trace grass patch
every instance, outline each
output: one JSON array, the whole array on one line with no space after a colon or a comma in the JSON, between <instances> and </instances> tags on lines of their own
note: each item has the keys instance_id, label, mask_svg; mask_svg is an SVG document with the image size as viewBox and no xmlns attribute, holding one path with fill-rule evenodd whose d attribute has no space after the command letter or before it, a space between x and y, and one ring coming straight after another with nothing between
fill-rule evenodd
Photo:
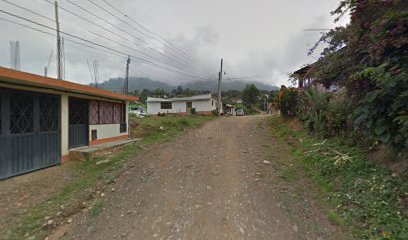
<instances>
[{"instance_id":1,"label":"grass patch","mask_svg":"<svg viewBox=\"0 0 408 240\"><path fill-rule=\"evenodd\" d=\"M88 208L84 203L95 198L96 190L105 191L107 185L114 183L117 178L126 167L130 159L142 153L144 148L154 144L169 141L187 130L198 126L215 118L214 117L192 116L181 117L171 116L165 117L145 118L141 119L131 118L131 124L132 134L137 134L144 139L136 144L127 146L110 156L96 157L80 163L71 164L70 166L66 166L75 180L65 186L58 192L49 197L46 201L30 206L24 209L17 209L10 217L7 228L0 232L1 239L10 240L15 240L26 239L30 237L35 237L35 239L44 239L53 228L44 225L47 221L46 219L51 218L57 223L65 221L67 217L72 215L83 209ZM103 207L101 201L96 201L89 212L94 217L98 216L102 211ZM96 163L103 161L102 165Z\"/></svg>"},{"instance_id":2,"label":"grass patch","mask_svg":"<svg viewBox=\"0 0 408 240\"><path fill-rule=\"evenodd\" d=\"M408 239L408 210L406 204L408 200L408 182L404 180L407 176L396 176L387 167L379 166L368 160L368 153L359 147L343 145L341 139L319 139L311 137L308 133L302 130L292 130L282 118L274 117L271 121L272 133L276 138L286 142L290 140L297 139L296 143L289 146L298 163L302 166L320 189L324 198L332 210L328 212L328 217L332 223L351 226L354 236L359 239Z\"/></svg>"},{"instance_id":3,"label":"grass patch","mask_svg":"<svg viewBox=\"0 0 408 240\"><path fill-rule=\"evenodd\" d=\"M329 211L327 215L330 222L336 225L343 225L345 224L342 218L334 211Z\"/></svg>"},{"instance_id":4,"label":"grass patch","mask_svg":"<svg viewBox=\"0 0 408 240\"><path fill-rule=\"evenodd\" d=\"M96 217L99 216L99 215L102 211L103 210L103 206L102 202L98 201L92 206L91 213L92 217Z\"/></svg>"},{"instance_id":5,"label":"grass patch","mask_svg":"<svg viewBox=\"0 0 408 240\"><path fill-rule=\"evenodd\" d=\"M288 182L294 182L298 180L298 176L296 172L293 168L289 167L288 167L284 169L283 170L283 171L281 175L280 174L280 178Z\"/></svg>"}]
</instances>

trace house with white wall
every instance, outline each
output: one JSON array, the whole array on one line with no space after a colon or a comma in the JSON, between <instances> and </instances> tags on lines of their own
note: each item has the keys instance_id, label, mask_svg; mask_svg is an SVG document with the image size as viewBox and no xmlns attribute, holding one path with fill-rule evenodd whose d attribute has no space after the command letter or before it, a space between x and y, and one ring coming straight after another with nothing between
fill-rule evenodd
<instances>
[{"instance_id":1,"label":"house with white wall","mask_svg":"<svg viewBox=\"0 0 408 240\"><path fill-rule=\"evenodd\" d=\"M129 130L128 107L129 101L139 100L137 98L67 81L50 78L0 67L0 179L6 178L32 171L60 164L65 161L69 160L70 150L80 147L95 145L127 139Z\"/></svg>"},{"instance_id":2,"label":"house with white wall","mask_svg":"<svg viewBox=\"0 0 408 240\"><path fill-rule=\"evenodd\" d=\"M147 115L167 114L188 115L192 113L193 109L195 109L196 114L203 115L211 115L213 111L217 109L217 97L210 93L208 94L200 95L188 97L166 98L157 98L149 97L147 100Z\"/></svg>"}]
</instances>

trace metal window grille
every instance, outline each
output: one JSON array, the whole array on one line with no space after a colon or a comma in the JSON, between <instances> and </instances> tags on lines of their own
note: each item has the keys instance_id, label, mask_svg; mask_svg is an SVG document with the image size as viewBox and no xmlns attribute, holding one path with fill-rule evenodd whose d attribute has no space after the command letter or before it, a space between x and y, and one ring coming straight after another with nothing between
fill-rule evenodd
<instances>
[{"instance_id":1,"label":"metal window grille","mask_svg":"<svg viewBox=\"0 0 408 240\"><path fill-rule=\"evenodd\" d=\"M90 117L90 124L94 125L99 124L99 102L97 101L90 101L90 107L89 111Z\"/></svg>"},{"instance_id":2,"label":"metal window grille","mask_svg":"<svg viewBox=\"0 0 408 240\"><path fill-rule=\"evenodd\" d=\"M122 115L121 117L122 113L122 104L116 103L114 105L114 123L117 124L122 123L121 121Z\"/></svg>"},{"instance_id":3,"label":"metal window grille","mask_svg":"<svg viewBox=\"0 0 408 240\"><path fill-rule=\"evenodd\" d=\"M11 96L12 101L10 101L10 132L13 134L29 133L34 131L34 103L32 100L31 95L19 93L20 94L13 93Z\"/></svg>"},{"instance_id":4,"label":"metal window grille","mask_svg":"<svg viewBox=\"0 0 408 240\"><path fill-rule=\"evenodd\" d=\"M70 103L69 119L69 123L72 125L77 125L86 124L87 116L86 117L87 111L87 105L85 101L76 99L70 99L69 105Z\"/></svg>"},{"instance_id":5,"label":"metal window grille","mask_svg":"<svg viewBox=\"0 0 408 240\"><path fill-rule=\"evenodd\" d=\"M192 108L192 102L187 102L186 104L187 108Z\"/></svg>"},{"instance_id":6,"label":"metal window grille","mask_svg":"<svg viewBox=\"0 0 408 240\"><path fill-rule=\"evenodd\" d=\"M121 123L125 123L126 125L126 113L127 113L126 109L127 105L125 104L121 104Z\"/></svg>"},{"instance_id":7,"label":"metal window grille","mask_svg":"<svg viewBox=\"0 0 408 240\"><path fill-rule=\"evenodd\" d=\"M113 104L108 102L100 102L100 112L99 110L100 116L100 124L112 124L113 122Z\"/></svg>"},{"instance_id":8,"label":"metal window grille","mask_svg":"<svg viewBox=\"0 0 408 240\"><path fill-rule=\"evenodd\" d=\"M53 96L41 96L39 102L40 100L40 131L43 132L56 131L58 130L59 102L57 98Z\"/></svg>"},{"instance_id":9,"label":"metal window grille","mask_svg":"<svg viewBox=\"0 0 408 240\"><path fill-rule=\"evenodd\" d=\"M172 109L172 102L161 102L161 109Z\"/></svg>"}]
</instances>

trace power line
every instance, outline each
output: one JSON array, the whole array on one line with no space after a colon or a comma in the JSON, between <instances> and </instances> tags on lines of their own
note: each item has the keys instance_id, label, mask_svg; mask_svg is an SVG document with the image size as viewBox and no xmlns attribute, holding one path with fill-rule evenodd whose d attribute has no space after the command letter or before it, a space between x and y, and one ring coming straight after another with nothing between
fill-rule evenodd
<instances>
[{"instance_id":1,"label":"power line","mask_svg":"<svg viewBox=\"0 0 408 240\"><path fill-rule=\"evenodd\" d=\"M129 49L139 53L143 55L153 59L159 62L161 62L160 60L145 53L135 48L130 47L112 39L100 34L96 33L92 31L88 31L91 33L99 37L107 40L121 46ZM175 68L177 69L177 67L171 64L167 63L165 63L165 64Z\"/></svg>"},{"instance_id":2,"label":"power line","mask_svg":"<svg viewBox=\"0 0 408 240\"><path fill-rule=\"evenodd\" d=\"M196 78L204 80L209 80L204 78L187 73L174 69L169 68L165 66L160 65L145 59L139 57L133 56L131 56L132 59L141 61L146 64L154 66L160 68L165 69L171 72L177 73L194 78ZM102 48L118 53L122 55L127 56L128 54L122 52L117 50L86 39L63 31L60 32L64 34L65 35L71 37L96 46ZM17 15L0 9L0 12L7 15L20 19L24 20L33 24L55 31L56 29L37 22Z\"/></svg>"},{"instance_id":3,"label":"power line","mask_svg":"<svg viewBox=\"0 0 408 240\"><path fill-rule=\"evenodd\" d=\"M18 4L11 2L7 0L0 0L15 7L20 8L35 15L48 20L54 22L54 19L51 18L36 12L22 6Z\"/></svg>"},{"instance_id":4,"label":"power line","mask_svg":"<svg viewBox=\"0 0 408 240\"><path fill-rule=\"evenodd\" d=\"M268 78L282 76L288 76L286 75L290 73L283 73L281 74L266 75L262 75L248 76L240 77L236 77L226 78L229 80L235 80L244 79L259 78L257 79L262 78Z\"/></svg>"},{"instance_id":5,"label":"power line","mask_svg":"<svg viewBox=\"0 0 408 240\"><path fill-rule=\"evenodd\" d=\"M166 51L160 46L151 42L134 35L130 33L124 29L110 22L103 18L102 18L88 10L76 3L70 0L65 0L69 3L93 16L106 23L112 26L122 32L133 37L138 40L142 42L147 44L151 44L158 48L162 50L164 53L160 52L156 49L151 47L146 47L149 49L154 51L163 56L176 61L182 64L187 67L191 67L195 68L193 64L192 66L191 63L182 61L175 55ZM118 18L114 15L109 12L92 1L89 1L94 5L110 14L112 16L118 19L128 25L132 27L131 25L130 25L126 22ZM174 57L174 59L164 54L165 53L166 53L169 54ZM143 34L140 30L134 28L134 29ZM209 73L204 72L207 74Z\"/></svg>"},{"instance_id":6,"label":"power line","mask_svg":"<svg viewBox=\"0 0 408 240\"><path fill-rule=\"evenodd\" d=\"M124 37L92 21L72 11L61 6L59 6L59 8L83 20L114 35L131 43L136 45L136 46L140 47L141 46ZM135 38L140 41L144 41L144 40L132 34L113 24L87 10L75 3L69 0L65 0L68 2L97 18L112 26L129 35ZM144 55L154 59L159 62L166 64L177 69L179 67L176 67L167 63L165 63L160 60L138 50L137 49L138 52L143 54ZM154 49L151 49L166 57L169 57ZM54 4L52 2L48 0L43 0L52 5ZM184 64L187 68L193 72L196 70L189 69L191 68L190 67ZM183 64L182 62L179 63Z\"/></svg>"},{"instance_id":7,"label":"power line","mask_svg":"<svg viewBox=\"0 0 408 240\"><path fill-rule=\"evenodd\" d=\"M208 67L203 64L200 63L195 59L190 56L162 37L158 34L151 31L138 22L132 18L130 17L112 4L105 0L101 0L119 13L129 19L133 22L138 26L151 35L149 35L144 33L138 29L129 24L128 22L124 21L104 8L95 3L93 0L86 0L109 14L127 25L133 29L137 31L147 37L151 37L158 41L159 42L164 45L170 46L169 50L170 49L184 57L187 57L203 66L205 70L206 69L212 72L211 68Z\"/></svg>"}]
</instances>

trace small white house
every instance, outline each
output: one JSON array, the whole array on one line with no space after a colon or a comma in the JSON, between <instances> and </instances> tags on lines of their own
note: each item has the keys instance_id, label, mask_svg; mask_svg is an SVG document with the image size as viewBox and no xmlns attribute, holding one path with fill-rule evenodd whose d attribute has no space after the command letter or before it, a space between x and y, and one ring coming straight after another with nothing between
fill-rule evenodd
<instances>
[{"instance_id":1,"label":"small white house","mask_svg":"<svg viewBox=\"0 0 408 240\"><path fill-rule=\"evenodd\" d=\"M184 115L188 115L192 113L193 109L195 109L196 114L203 115L211 115L213 110L217 110L217 97L210 93L209 94L193 96L189 97L171 98L157 98L149 97L147 100L147 115L156 115L159 113Z\"/></svg>"}]
</instances>

